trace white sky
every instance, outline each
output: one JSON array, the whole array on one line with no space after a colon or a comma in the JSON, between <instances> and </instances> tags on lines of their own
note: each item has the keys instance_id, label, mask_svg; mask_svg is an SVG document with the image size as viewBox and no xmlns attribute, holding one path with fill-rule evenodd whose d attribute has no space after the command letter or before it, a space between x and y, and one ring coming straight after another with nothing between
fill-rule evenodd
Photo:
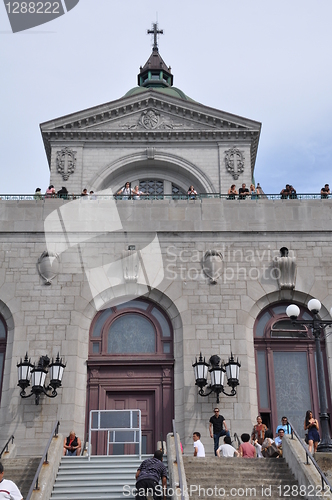
<instances>
[{"instance_id":1,"label":"white sky","mask_svg":"<svg viewBox=\"0 0 332 500\"><path fill-rule=\"evenodd\" d=\"M267 193L277 193L287 183L292 183L299 193L318 192L326 182L331 183L332 143L332 68L331 61L332 39L332 0L208 0L204 1L192 0L81 0L77 6L59 19L24 32L12 34L4 5L0 4L1 124L0 142L1 160L1 174L0 193L33 193L37 186L45 190L49 181L49 170L39 128L39 123L119 98L136 85L139 66L144 64L151 53L152 38L145 33L158 14L159 27L165 31L159 39L159 50L166 64L172 67L174 84L195 100L209 106L262 122L262 129L254 177Z\"/></svg>"}]
</instances>

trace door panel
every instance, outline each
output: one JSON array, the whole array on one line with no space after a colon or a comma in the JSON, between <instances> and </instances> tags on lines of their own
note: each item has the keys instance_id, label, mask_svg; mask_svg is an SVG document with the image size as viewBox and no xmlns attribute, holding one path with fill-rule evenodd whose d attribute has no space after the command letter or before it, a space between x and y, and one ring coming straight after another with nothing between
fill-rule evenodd
<instances>
[{"instance_id":1,"label":"door panel","mask_svg":"<svg viewBox=\"0 0 332 500\"><path fill-rule=\"evenodd\" d=\"M106 396L106 409L114 410L133 409L137 409L141 410L141 418L142 440L144 444L142 451L149 454L154 452L155 443L154 430L155 402L155 396L154 392L144 391L138 391L134 393L122 393L121 396L116 392L107 391ZM121 444L110 446L110 454L132 454L138 452L138 447L133 444L127 443L123 445Z\"/></svg>"}]
</instances>

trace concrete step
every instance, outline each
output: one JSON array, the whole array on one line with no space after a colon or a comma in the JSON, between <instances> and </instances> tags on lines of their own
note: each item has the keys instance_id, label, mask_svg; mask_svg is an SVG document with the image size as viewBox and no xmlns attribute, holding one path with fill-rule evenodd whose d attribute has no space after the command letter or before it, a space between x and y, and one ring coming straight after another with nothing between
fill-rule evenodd
<instances>
[{"instance_id":1,"label":"concrete step","mask_svg":"<svg viewBox=\"0 0 332 500\"><path fill-rule=\"evenodd\" d=\"M80 500L103 499L122 500L135 498L131 494L135 486L135 476L137 469L142 461L152 456L150 455L141 457L141 459L137 456L93 456L89 462L88 457L63 457L61 461L56 481L52 493L51 500ZM163 461L167 467L167 459Z\"/></svg>"},{"instance_id":2,"label":"concrete step","mask_svg":"<svg viewBox=\"0 0 332 500\"><path fill-rule=\"evenodd\" d=\"M3 460L2 462L5 470L4 477L13 481L17 485L21 492L24 499L27 495L38 467L41 457L24 457L22 458L16 458Z\"/></svg>"},{"instance_id":3,"label":"concrete step","mask_svg":"<svg viewBox=\"0 0 332 500\"><path fill-rule=\"evenodd\" d=\"M292 499L297 498L303 498L297 491L298 485L292 473L283 459L254 459L232 458L227 459L214 457L210 458L183 457L189 495L191 500L198 500L204 498L208 498L211 500L220 500L220 497L230 497L233 499L246 497L253 497L257 500L269 498L270 499L279 499L285 496L290 485L290 491L295 493L291 495Z\"/></svg>"}]
</instances>

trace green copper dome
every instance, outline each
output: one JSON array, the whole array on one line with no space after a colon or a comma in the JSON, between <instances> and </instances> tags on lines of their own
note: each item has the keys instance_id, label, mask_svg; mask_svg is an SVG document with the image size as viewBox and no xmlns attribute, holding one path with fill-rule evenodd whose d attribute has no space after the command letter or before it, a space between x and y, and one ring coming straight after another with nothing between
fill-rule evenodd
<instances>
[{"instance_id":1,"label":"green copper dome","mask_svg":"<svg viewBox=\"0 0 332 500\"><path fill-rule=\"evenodd\" d=\"M189 101L195 102L194 100L189 97L181 90L176 87L154 87L151 86L147 87L135 87L131 89L126 93L124 97L127 97L135 95L142 94L145 92L149 91L149 89L153 89L153 90L166 95L178 98Z\"/></svg>"}]
</instances>

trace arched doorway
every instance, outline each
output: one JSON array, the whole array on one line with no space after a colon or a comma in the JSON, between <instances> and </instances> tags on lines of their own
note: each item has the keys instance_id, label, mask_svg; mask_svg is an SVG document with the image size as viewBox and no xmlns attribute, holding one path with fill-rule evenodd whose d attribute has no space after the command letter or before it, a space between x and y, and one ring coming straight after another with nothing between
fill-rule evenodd
<instances>
[{"instance_id":1,"label":"arched doorway","mask_svg":"<svg viewBox=\"0 0 332 500\"><path fill-rule=\"evenodd\" d=\"M155 449L157 441L166 438L167 433L171 431L171 422L174 415L174 394L173 371L174 362L173 349L173 333L170 320L161 308L154 303L140 298L100 311L92 321L89 342L87 416L90 410L109 410L140 409L142 418L142 453L152 453ZM114 445L111 451L114 455L126 453L129 448L124 445ZM99 441L94 443L97 454L104 454L104 444Z\"/></svg>"},{"instance_id":2,"label":"arched doorway","mask_svg":"<svg viewBox=\"0 0 332 500\"><path fill-rule=\"evenodd\" d=\"M306 410L311 409L317 418L319 414L319 404L316 370L315 342L311 330L298 325L294 326L286 314L286 309L289 303L276 303L265 308L257 317L254 327L254 338L259 412L262 416L264 422L274 433L276 428L281 422L281 417L285 415L292 421L297 431L304 437L303 425ZM325 367L325 379L328 397L329 413L331 407L331 403L325 352L325 342L322 338L321 345ZM299 319L312 319L311 314L306 307L297 304L300 308Z\"/></svg>"}]
</instances>

